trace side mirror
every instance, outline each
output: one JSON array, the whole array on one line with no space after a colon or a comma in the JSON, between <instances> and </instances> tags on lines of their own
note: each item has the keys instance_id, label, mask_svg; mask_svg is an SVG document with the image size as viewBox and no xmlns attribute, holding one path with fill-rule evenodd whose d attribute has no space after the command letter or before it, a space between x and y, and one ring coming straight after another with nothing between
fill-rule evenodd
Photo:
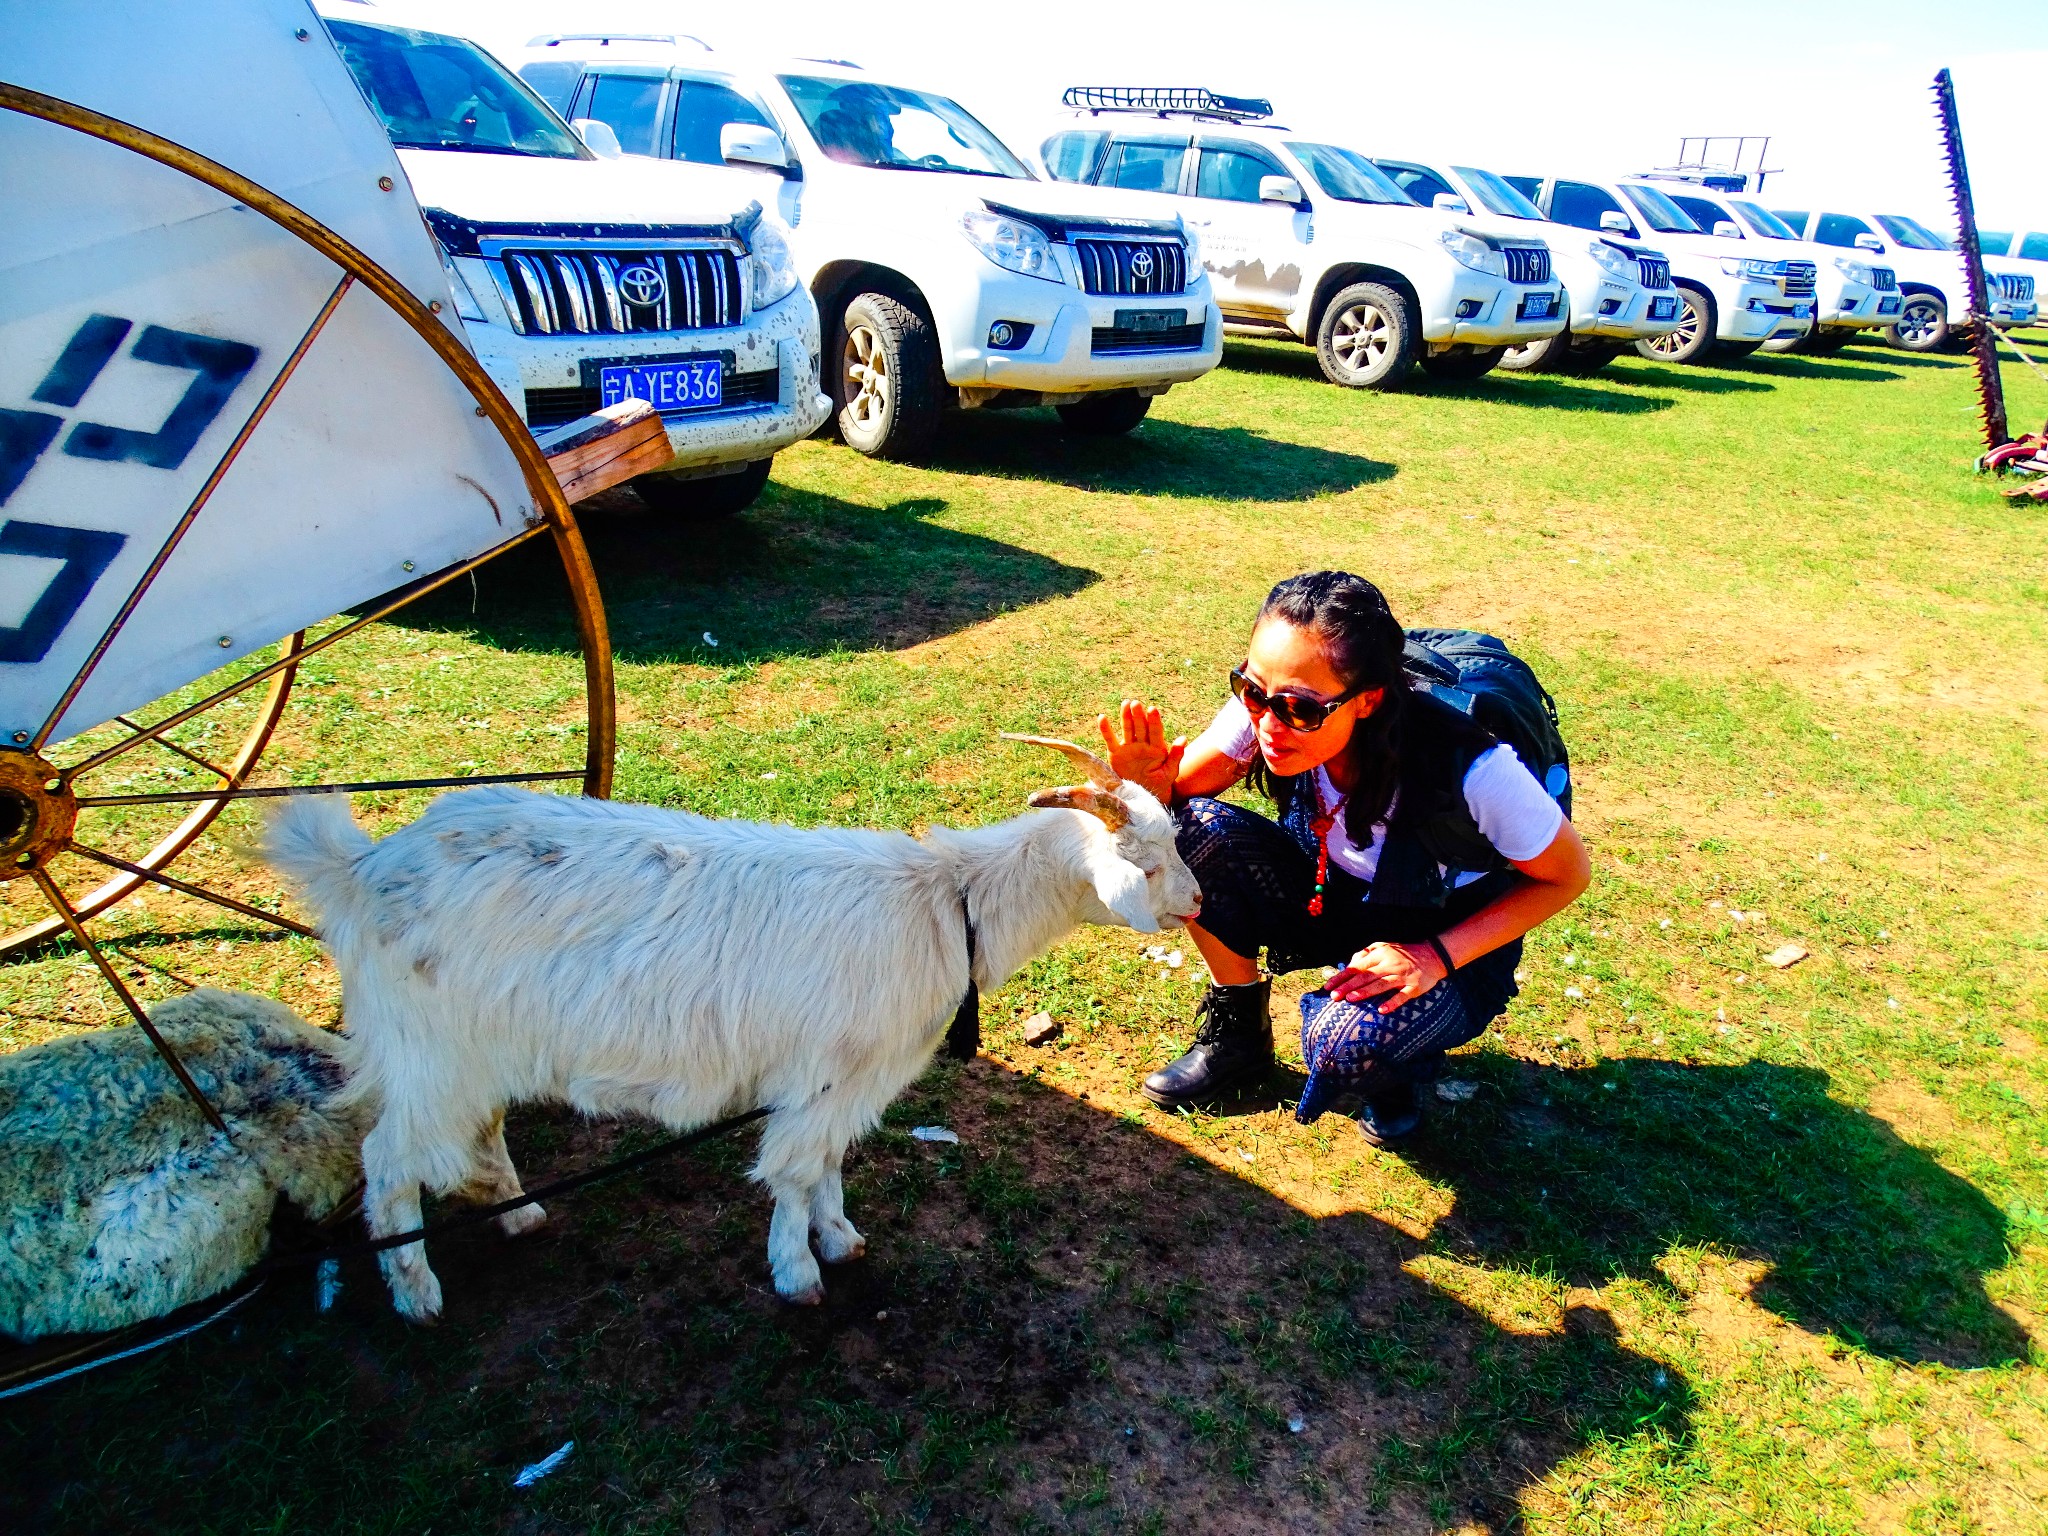
<instances>
[{"instance_id":1,"label":"side mirror","mask_svg":"<svg viewBox=\"0 0 2048 1536\"><path fill-rule=\"evenodd\" d=\"M593 119L576 119L571 126L589 149L599 157L609 159L622 158L623 152L614 130L608 123Z\"/></svg>"},{"instance_id":2,"label":"side mirror","mask_svg":"<svg viewBox=\"0 0 2048 1536\"><path fill-rule=\"evenodd\" d=\"M1886 250L1882 241L1876 236L1866 232L1855 237L1854 243L1856 248L1881 254Z\"/></svg>"},{"instance_id":3,"label":"side mirror","mask_svg":"<svg viewBox=\"0 0 2048 1536\"><path fill-rule=\"evenodd\" d=\"M1450 193L1439 192L1433 196L1431 206L1436 209L1456 213L1469 213L1469 207L1465 200Z\"/></svg>"},{"instance_id":4,"label":"side mirror","mask_svg":"<svg viewBox=\"0 0 2048 1536\"><path fill-rule=\"evenodd\" d=\"M1631 232L1631 224L1626 215L1618 210L1609 210L1600 214L1598 227L1604 231L1627 234Z\"/></svg>"},{"instance_id":5,"label":"side mirror","mask_svg":"<svg viewBox=\"0 0 2048 1536\"><path fill-rule=\"evenodd\" d=\"M1742 231L1736 223L1730 220L1723 219L1715 222L1711 232L1718 237L1736 239L1743 238Z\"/></svg>"},{"instance_id":6,"label":"side mirror","mask_svg":"<svg viewBox=\"0 0 2048 1536\"><path fill-rule=\"evenodd\" d=\"M756 166L785 173L791 166L787 147L775 130L761 125L729 122L722 125L720 131L721 158L729 163Z\"/></svg>"},{"instance_id":7,"label":"side mirror","mask_svg":"<svg viewBox=\"0 0 2048 1536\"><path fill-rule=\"evenodd\" d=\"M1259 201L1282 203L1298 208L1305 199L1300 183L1292 177L1268 175L1260 177L1259 188Z\"/></svg>"}]
</instances>

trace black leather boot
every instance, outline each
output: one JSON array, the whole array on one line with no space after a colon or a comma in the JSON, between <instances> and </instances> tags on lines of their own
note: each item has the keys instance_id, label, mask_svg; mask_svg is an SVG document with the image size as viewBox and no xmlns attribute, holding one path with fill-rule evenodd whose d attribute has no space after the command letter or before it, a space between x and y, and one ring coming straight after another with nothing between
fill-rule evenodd
<instances>
[{"instance_id":1,"label":"black leather boot","mask_svg":"<svg viewBox=\"0 0 2048 1536\"><path fill-rule=\"evenodd\" d=\"M1234 986L1212 985L1196 1010L1198 1017L1205 1016L1187 1053L1150 1075L1141 1087L1149 1101L1169 1109L1210 1101L1232 1090L1253 1084L1267 1074L1275 1059L1269 1010L1270 978Z\"/></svg>"}]
</instances>

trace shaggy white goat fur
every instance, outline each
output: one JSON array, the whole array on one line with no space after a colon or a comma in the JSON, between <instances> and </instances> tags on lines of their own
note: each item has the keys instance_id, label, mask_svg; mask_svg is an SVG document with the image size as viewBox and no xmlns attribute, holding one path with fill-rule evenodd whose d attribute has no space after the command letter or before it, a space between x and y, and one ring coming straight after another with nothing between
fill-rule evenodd
<instances>
[{"instance_id":1,"label":"shaggy white goat fur","mask_svg":"<svg viewBox=\"0 0 2048 1536\"><path fill-rule=\"evenodd\" d=\"M714 821L672 810L487 787L442 796L414 823L373 845L337 797L291 800L271 824L268 858L313 904L342 977L353 1074L380 1113L364 1147L370 1229L380 1236L419 1225L421 1187L508 1199L521 1191L501 1134L503 1108L519 1101L564 1101L590 1115L640 1113L680 1130L759 1103L771 1106L753 1173L776 1197L768 1247L777 1292L800 1303L823 1297L810 1231L828 1263L859 1257L865 1241L842 1212L842 1155L932 1057L969 982L964 906L977 931L973 978L987 990L1083 921L1157 931L1196 911L1200 896L1159 802L1093 760L1101 784L1040 793L1034 804L1060 805L986 828L909 834ZM418 1242L381 1257L399 1312L422 1322L439 1314L441 1289ZM498 1218L513 1233L543 1219L534 1205Z\"/></svg>"},{"instance_id":2,"label":"shaggy white goat fur","mask_svg":"<svg viewBox=\"0 0 2048 1536\"><path fill-rule=\"evenodd\" d=\"M338 1098L344 1078L335 1036L306 1024L282 1004L259 997L204 988L157 1005L150 1016L234 1133L230 1143L203 1118L139 1027L129 1025L70 1036L0 1059L0 1328L20 1340L55 1333L103 1331L161 1315L230 1286L264 1254L276 1196L282 1192L312 1218L327 1216L360 1181L359 1147L369 1116Z\"/></svg>"}]
</instances>

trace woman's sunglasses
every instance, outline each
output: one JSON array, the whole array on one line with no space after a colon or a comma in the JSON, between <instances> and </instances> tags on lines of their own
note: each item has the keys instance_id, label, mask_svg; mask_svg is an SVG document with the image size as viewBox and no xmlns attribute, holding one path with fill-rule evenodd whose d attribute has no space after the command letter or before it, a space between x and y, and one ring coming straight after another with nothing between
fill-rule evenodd
<instances>
[{"instance_id":1,"label":"woman's sunglasses","mask_svg":"<svg viewBox=\"0 0 2048 1536\"><path fill-rule=\"evenodd\" d=\"M1284 691L1270 694L1248 678L1242 668L1230 670L1229 679L1232 693L1254 716L1268 710L1283 724L1296 731L1311 733L1320 729L1338 706L1367 690L1357 687L1330 699Z\"/></svg>"}]
</instances>

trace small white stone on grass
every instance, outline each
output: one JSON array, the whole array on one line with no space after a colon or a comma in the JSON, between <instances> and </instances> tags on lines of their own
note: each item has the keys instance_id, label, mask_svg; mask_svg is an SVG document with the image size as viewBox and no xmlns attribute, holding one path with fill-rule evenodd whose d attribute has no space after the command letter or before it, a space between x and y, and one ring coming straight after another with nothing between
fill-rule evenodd
<instances>
[{"instance_id":1,"label":"small white stone on grass","mask_svg":"<svg viewBox=\"0 0 2048 1536\"><path fill-rule=\"evenodd\" d=\"M914 1139L928 1143L958 1145L961 1139L953 1130L937 1126L919 1126L912 1129L911 1134Z\"/></svg>"},{"instance_id":2,"label":"small white stone on grass","mask_svg":"<svg viewBox=\"0 0 2048 1536\"><path fill-rule=\"evenodd\" d=\"M1660 930L1668 930L1672 925L1672 920L1667 917L1659 919L1658 926Z\"/></svg>"},{"instance_id":3,"label":"small white stone on grass","mask_svg":"<svg viewBox=\"0 0 2048 1536\"><path fill-rule=\"evenodd\" d=\"M1306 1422L1303 1416L1297 1413L1289 1416L1287 1426L1290 1433L1299 1434L1305 1432Z\"/></svg>"},{"instance_id":4,"label":"small white stone on grass","mask_svg":"<svg viewBox=\"0 0 2048 1536\"><path fill-rule=\"evenodd\" d=\"M763 781L772 781L778 779L778 773L775 771L767 771L759 774L759 779Z\"/></svg>"},{"instance_id":5,"label":"small white stone on grass","mask_svg":"<svg viewBox=\"0 0 2048 1536\"><path fill-rule=\"evenodd\" d=\"M1435 1085L1436 1095L1443 1101L1453 1103L1462 1103L1470 1101L1477 1093L1479 1084L1475 1081L1462 1079L1444 1079Z\"/></svg>"},{"instance_id":6,"label":"small white stone on grass","mask_svg":"<svg viewBox=\"0 0 2048 1536\"><path fill-rule=\"evenodd\" d=\"M1171 969L1180 969L1184 964L1184 953L1177 949L1168 953L1165 958L1165 964Z\"/></svg>"},{"instance_id":7,"label":"small white stone on grass","mask_svg":"<svg viewBox=\"0 0 2048 1536\"><path fill-rule=\"evenodd\" d=\"M1564 989L1564 996L1573 999L1582 999L1584 995L1583 991L1579 987L1573 986L1569 986Z\"/></svg>"},{"instance_id":8,"label":"small white stone on grass","mask_svg":"<svg viewBox=\"0 0 2048 1536\"><path fill-rule=\"evenodd\" d=\"M1899 1001L1894 997L1887 997L1886 1004L1889 1009L1898 1010L1901 1006Z\"/></svg>"},{"instance_id":9,"label":"small white stone on grass","mask_svg":"<svg viewBox=\"0 0 2048 1536\"><path fill-rule=\"evenodd\" d=\"M1887 940L1891 937L1887 929L1879 929L1876 936L1878 940Z\"/></svg>"},{"instance_id":10,"label":"small white stone on grass","mask_svg":"<svg viewBox=\"0 0 2048 1536\"><path fill-rule=\"evenodd\" d=\"M1765 958L1767 964L1779 969L1786 969L1809 957L1809 951L1795 943L1788 943L1771 952Z\"/></svg>"},{"instance_id":11,"label":"small white stone on grass","mask_svg":"<svg viewBox=\"0 0 2048 1536\"><path fill-rule=\"evenodd\" d=\"M1040 1046L1049 1043L1061 1033L1062 1026L1050 1016L1048 1012L1041 1011L1027 1019L1023 1027L1023 1037L1027 1045Z\"/></svg>"},{"instance_id":12,"label":"small white stone on grass","mask_svg":"<svg viewBox=\"0 0 2048 1536\"><path fill-rule=\"evenodd\" d=\"M1247 1150L1240 1149L1238 1154L1243 1161L1247 1163L1251 1163L1255 1161L1255 1157L1253 1153Z\"/></svg>"}]
</instances>

